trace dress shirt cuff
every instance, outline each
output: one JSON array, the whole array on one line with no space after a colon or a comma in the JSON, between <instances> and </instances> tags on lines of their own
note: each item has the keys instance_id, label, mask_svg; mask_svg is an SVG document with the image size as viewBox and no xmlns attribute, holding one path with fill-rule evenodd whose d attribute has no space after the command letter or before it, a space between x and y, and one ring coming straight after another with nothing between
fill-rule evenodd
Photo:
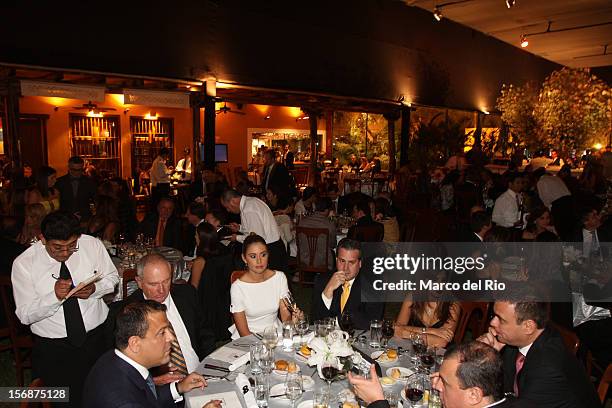
<instances>
[{"instance_id":1,"label":"dress shirt cuff","mask_svg":"<svg viewBox=\"0 0 612 408\"><path fill-rule=\"evenodd\" d=\"M178 383L177 381L170 383L170 388L171 394L175 403L183 400L183 396L178 392Z\"/></svg>"},{"instance_id":2,"label":"dress shirt cuff","mask_svg":"<svg viewBox=\"0 0 612 408\"><path fill-rule=\"evenodd\" d=\"M247 236L244 232L242 235L236 235L236 241L242 243L243 243L246 238L248 235Z\"/></svg>"},{"instance_id":3,"label":"dress shirt cuff","mask_svg":"<svg viewBox=\"0 0 612 408\"><path fill-rule=\"evenodd\" d=\"M324 304L328 310L331 308L332 299L326 297L324 293L322 293L321 296L322 299Z\"/></svg>"}]
</instances>

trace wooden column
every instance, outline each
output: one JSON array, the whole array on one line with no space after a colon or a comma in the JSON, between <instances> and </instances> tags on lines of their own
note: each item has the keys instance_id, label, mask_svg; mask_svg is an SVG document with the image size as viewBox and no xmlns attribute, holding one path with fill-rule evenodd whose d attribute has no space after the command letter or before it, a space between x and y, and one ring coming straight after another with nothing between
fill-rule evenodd
<instances>
[{"instance_id":1,"label":"wooden column","mask_svg":"<svg viewBox=\"0 0 612 408\"><path fill-rule=\"evenodd\" d=\"M204 169L213 170L215 166L215 122L216 118L215 109L215 98L206 95L204 102L204 139L203 143L204 153Z\"/></svg>"},{"instance_id":2,"label":"wooden column","mask_svg":"<svg viewBox=\"0 0 612 408\"><path fill-rule=\"evenodd\" d=\"M310 134L310 152L311 150L310 160L308 182L308 186L315 186L315 180L316 166L318 158L318 148L317 144L318 140L318 117L321 112L316 110L312 109L303 108L302 110L309 116Z\"/></svg>"},{"instance_id":3,"label":"wooden column","mask_svg":"<svg viewBox=\"0 0 612 408\"><path fill-rule=\"evenodd\" d=\"M409 137L410 129L411 107L407 106L402 106L401 111L401 126L400 149L400 167L406 165L408 161Z\"/></svg>"},{"instance_id":4,"label":"wooden column","mask_svg":"<svg viewBox=\"0 0 612 408\"><path fill-rule=\"evenodd\" d=\"M383 115L387 121L388 135L388 140L389 152L388 150L389 158L389 173L392 174L396 171L396 154L395 131L395 122L400 116L398 111L387 113Z\"/></svg>"},{"instance_id":5,"label":"wooden column","mask_svg":"<svg viewBox=\"0 0 612 408\"><path fill-rule=\"evenodd\" d=\"M5 153L14 163L17 167L21 166L21 155L19 143L19 119L20 115L19 104L19 82L16 80L8 79L6 82L6 93L5 114L6 124L4 124L5 133L4 134L4 147Z\"/></svg>"},{"instance_id":6,"label":"wooden column","mask_svg":"<svg viewBox=\"0 0 612 408\"><path fill-rule=\"evenodd\" d=\"M191 102L192 108L193 132L192 137L193 148L192 151L192 169L193 167L192 175L195 175L196 171L197 165L200 161L200 133L201 127L200 112L200 108L202 104L202 98L200 94L192 94L192 98Z\"/></svg>"},{"instance_id":7,"label":"wooden column","mask_svg":"<svg viewBox=\"0 0 612 408\"><path fill-rule=\"evenodd\" d=\"M333 144L334 140L333 133L333 119L334 111L326 111L325 115L326 125L326 158L331 160L333 156Z\"/></svg>"}]
</instances>

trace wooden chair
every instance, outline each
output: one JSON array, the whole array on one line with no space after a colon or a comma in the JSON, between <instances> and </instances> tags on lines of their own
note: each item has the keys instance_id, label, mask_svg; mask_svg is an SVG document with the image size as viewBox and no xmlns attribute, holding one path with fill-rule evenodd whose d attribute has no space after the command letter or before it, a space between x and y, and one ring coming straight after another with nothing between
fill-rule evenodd
<instances>
[{"instance_id":1,"label":"wooden chair","mask_svg":"<svg viewBox=\"0 0 612 408\"><path fill-rule=\"evenodd\" d=\"M313 228L296 226L297 261L298 281L302 285L309 282L304 281L304 273L327 273L328 269L330 253L329 232L328 228ZM317 257L317 249L319 246L320 238L324 244L325 251L324 262L322 265L316 265ZM302 256L302 248L307 248L308 258L304 259Z\"/></svg>"},{"instance_id":2,"label":"wooden chair","mask_svg":"<svg viewBox=\"0 0 612 408\"><path fill-rule=\"evenodd\" d=\"M31 367L31 353L33 346L33 341L31 335L24 330L20 330L21 325L18 321L14 313L15 307L12 296L12 286L10 276L3 274L0 278L0 296L4 313L6 319L10 342L10 348L13 353L16 375L17 386L23 386L24 382L24 370ZM4 334L7 331L3 330Z\"/></svg>"},{"instance_id":3,"label":"wooden chair","mask_svg":"<svg viewBox=\"0 0 612 408\"><path fill-rule=\"evenodd\" d=\"M612 362L606 369L602 377L598 387L598 394L603 406L608 392L610 384L612 381Z\"/></svg>"},{"instance_id":4,"label":"wooden chair","mask_svg":"<svg viewBox=\"0 0 612 408\"><path fill-rule=\"evenodd\" d=\"M568 350L571 354L576 355L580 346L580 340L575 332L569 329L553 322L548 323L560 333L564 344Z\"/></svg>"},{"instance_id":5,"label":"wooden chair","mask_svg":"<svg viewBox=\"0 0 612 408\"><path fill-rule=\"evenodd\" d=\"M126 269L123 271L122 278L122 299L126 299L128 295L128 283L134 281L137 275L137 271L134 267L134 269Z\"/></svg>"},{"instance_id":6,"label":"wooden chair","mask_svg":"<svg viewBox=\"0 0 612 408\"><path fill-rule=\"evenodd\" d=\"M238 279L242 277L246 272L245 270L236 270L232 272L230 276L230 284L232 284Z\"/></svg>"},{"instance_id":7,"label":"wooden chair","mask_svg":"<svg viewBox=\"0 0 612 408\"><path fill-rule=\"evenodd\" d=\"M353 227L352 231L349 238L354 239L361 242L382 242L384 237L384 229L379 227L376 225L361 225Z\"/></svg>"},{"instance_id":8,"label":"wooden chair","mask_svg":"<svg viewBox=\"0 0 612 408\"><path fill-rule=\"evenodd\" d=\"M455 332L454 341L457 345L464 341L466 332L468 327L472 330L472 334L474 338L478 337L485 332L490 305L488 302L461 302L461 314Z\"/></svg>"},{"instance_id":9,"label":"wooden chair","mask_svg":"<svg viewBox=\"0 0 612 408\"><path fill-rule=\"evenodd\" d=\"M36 407L45 408L52 408L51 402L47 401L37 402L33 402L27 400L20 402L19 408L32 408ZM28 389L40 388L45 386L41 378L37 378L32 381L28 387Z\"/></svg>"}]
</instances>

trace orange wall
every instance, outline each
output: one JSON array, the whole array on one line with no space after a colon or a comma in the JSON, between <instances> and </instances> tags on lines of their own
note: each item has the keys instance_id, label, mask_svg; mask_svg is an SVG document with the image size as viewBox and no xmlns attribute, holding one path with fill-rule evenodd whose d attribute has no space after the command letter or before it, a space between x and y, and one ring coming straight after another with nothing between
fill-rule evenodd
<instances>
[{"instance_id":1,"label":"orange wall","mask_svg":"<svg viewBox=\"0 0 612 408\"><path fill-rule=\"evenodd\" d=\"M244 168L252 161L248 153L251 147L248 138L248 129L309 129L309 120L295 120L304 114L296 107L244 104L242 110L247 115L241 115L232 113L218 114L216 118L216 143L228 143L229 168L240 166ZM318 121L318 127L319 131L325 131L325 120L323 116ZM232 110L238 110L234 103L227 103ZM270 114L270 119L263 119Z\"/></svg>"},{"instance_id":2,"label":"orange wall","mask_svg":"<svg viewBox=\"0 0 612 408\"><path fill-rule=\"evenodd\" d=\"M86 111L72 109L88 101L71 99L44 97L21 97L20 102L20 112L24 114L44 114L49 116L47 123L48 165L55 168L60 176L67 172L67 161L70 156L69 131L69 113L86 113ZM131 176L130 116L143 116L152 111L156 112L159 117L174 118L174 149L175 155L180 155L185 146L192 146L193 132L191 109L163 108L153 108L137 105L123 104L123 94L107 94L104 103L99 103L98 106L113 107L117 111L112 111L108 114L120 116L121 136L121 166L124 179ZM124 113L125 108L129 108L128 112ZM59 107L56 112L53 107Z\"/></svg>"}]
</instances>

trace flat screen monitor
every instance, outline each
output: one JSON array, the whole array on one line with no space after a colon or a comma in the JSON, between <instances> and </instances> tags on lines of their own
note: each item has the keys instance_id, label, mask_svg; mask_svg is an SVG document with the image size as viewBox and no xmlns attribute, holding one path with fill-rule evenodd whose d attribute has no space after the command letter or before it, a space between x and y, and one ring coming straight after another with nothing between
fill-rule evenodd
<instances>
[{"instance_id":1,"label":"flat screen monitor","mask_svg":"<svg viewBox=\"0 0 612 408\"><path fill-rule=\"evenodd\" d=\"M215 144L215 162L220 163L227 163L228 161L228 145L226 144Z\"/></svg>"}]
</instances>

